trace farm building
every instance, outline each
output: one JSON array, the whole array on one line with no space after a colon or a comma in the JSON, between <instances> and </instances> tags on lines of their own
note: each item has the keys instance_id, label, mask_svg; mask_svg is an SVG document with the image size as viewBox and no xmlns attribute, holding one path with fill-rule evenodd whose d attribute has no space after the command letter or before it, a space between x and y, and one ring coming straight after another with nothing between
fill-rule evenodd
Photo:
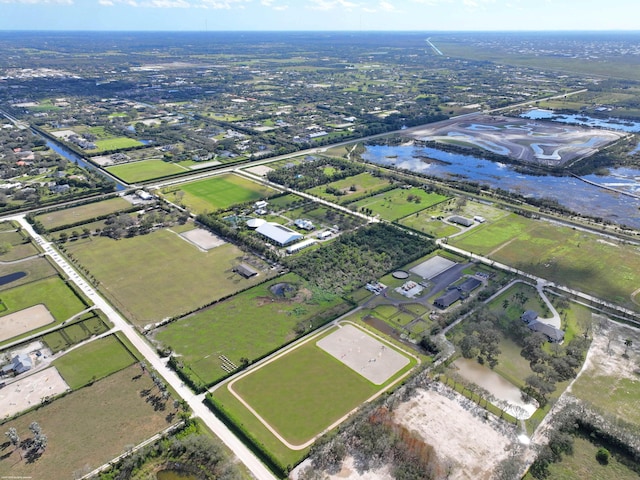
<instances>
[{"instance_id":1,"label":"farm building","mask_svg":"<svg viewBox=\"0 0 640 480\"><path fill-rule=\"evenodd\" d=\"M24 354L20 354L15 356L14 356L10 363L4 366L0 371L3 375L7 375L11 373L16 374L20 374L30 370L33 366L32 360L28 355Z\"/></svg>"},{"instance_id":2,"label":"farm building","mask_svg":"<svg viewBox=\"0 0 640 480\"><path fill-rule=\"evenodd\" d=\"M474 220L479 223L485 223L486 219L484 217L477 215L473 217Z\"/></svg>"},{"instance_id":3,"label":"farm building","mask_svg":"<svg viewBox=\"0 0 640 480\"><path fill-rule=\"evenodd\" d=\"M258 271L257 271L251 267L243 263L235 267L234 270L237 273L246 278L250 278L254 276L258 275Z\"/></svg>"},{"instance_id":4,"label":"farm building","mask_svg":"<svg viewBox=\"0 0 640 480\"><path fill-rule=\"evenodd\" d=\"M462 226L468 227L474 224L474 221L470 219L461 216L455 215L448 218L448 221Z\"/></svg>"},{"instance_id":5,"label":"farm building","mask_svg":"<svg viewBox=\"0 0 640 480\"><path fill-rule=\"evenodd\" d=\"M317 242L313 239L308 239L290 246L286 248L286 253L291 254L299 251L312 245L316 243Z\"/></svg>"},{"instance_id":6,"label":"farm building","mask_svg":"<svg viewBox=\"0 0 640 480\"><path fill-rule=\"evenodd\" d=\"M255 229L266 223L266 220L257 218L252 218L248 220L247 220L246 224L248 228L253 229Z\"/></svg>"},{"instance_id":7,"label":"farm building","mask_svg":"<svg viewBox=\"0 0 640 480\"><path fill-rule=\"evenodd\" d=\"M303 235L285 226L270 222L266 222L258 227L256 231L275 243L281 246L285 246L289 244L302 239Z\"/></svg>"},{"instance_id":8,"label":"farm building","mask_svg":"<svg viewBox=\"0 0 640 480\"><path fill-rule=\"evenodd\" d=\"M439 308L443 309L447 308L461 298L463 297L458 289L452 289L445 294L439 297L434 301L434 305Z\"/></svg>"},{"instance_id":9,"label":"farm building","mask_svg":"<svg viewBox=\"0 0 640 480\"><path fill-rule=\"evenodd\" d=\"M475 278L471 277L466 280L461 284L457 288L462 292L467 294L471 292L480 286L482 283L481 281Z\"/></svg>"}]
</instances>

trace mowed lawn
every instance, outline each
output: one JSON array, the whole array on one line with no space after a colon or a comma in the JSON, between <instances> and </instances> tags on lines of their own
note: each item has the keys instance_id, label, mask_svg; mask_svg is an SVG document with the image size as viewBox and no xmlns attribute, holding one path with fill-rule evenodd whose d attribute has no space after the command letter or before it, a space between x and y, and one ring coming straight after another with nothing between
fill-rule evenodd
<instances>
[{"instance_id":1,"label":"mowed lawn","mask_svg":"<svg viewBox=\"0 0 640 480\"><path fill-rule=\"evenodd\" d=\"M136 147L143 145L142 143L137 140L126 137L113 137L95 141L96 149L90 152L98 152L111 151Z\"/></svg>"},{"instance_id":2,"label":"mowed lawn","mask_svg":"<svg viewBox=\"0 0 640 480\"><path fill-rule=\"evenodd\" d=\"M363 199L352 204L359 212L363 208L368 208L385 220L394 221L433 206L448 199L448 197L434 193L428 193L421 189L415 188L405 189L400 188L377 195ZM411 200L407 199L410 195L419 201Z\"/></svg>"},{"instance_id":3,"label":"mowed lawn","mask_svg":"<svg viewBox=\"0 0 640 480\"><path fill-rule=\"evenodd\" d=\"M182 173L188 170L173 163L153 159L149 160L138 161L106 168L107 171L127 183L135 183Z\"/></svg>"},{"instance_id":4,"label":"mowed lawn","mask_svg":"<svg viewBox=\"0 0 640 480\"><path fill-rule=\"evenodd\" d=\"M67 353L55 360L53 364L70 387L75 390L93 381L99 380L125 368L136 362L135 357L129 352L115 335L110 335L93 341Z\"/></svg>"},{"instance_id":5,"label":"mowed lawn","mask_svg":"<svg viewBox=\"0 0 640 480\"><path fill-rule=\"evenodd\" d=\"M42 223L47 230L52 229L67 225L89 220L99 216L108 215L131 207L132 204L120 197L115 197L109 199L80 206L46 213L37 216L36 220Z\"/></svg>"},{"instance_id":6,"label":"mowed lawn","mask_svg":"<svg viewBox=\"0 0 640 480\"><path fill-rule=\"evenodd\" d=\"M323 300L277 298L268 290L271 285L282 282L303 285L304 281L292 273L253 288L203 311L170 324L156 334L155 339L170 347L180 355L180 360L190 367L206 384L210 384L224 377L228 373L221 368L222 361L219 357L223 355L239 367L242 358L254 360L276 349L297 336L294 329L299 322L306 327L321 314L332 318L348 309L347 305L339 298Z\"/></svg>"},{"instance_id":7,"label":"mowed lawn","mask_svg":"<svg viewBox=\"0 0 640 480\"><path fill-rule=\"evenodd\" d=\"M369 381L315 345L315 341L311 341L244 377L233 384L234 391L246 401L268 423L291 444L301 444L309 440L370 397L380 388Z\"/></svg>"},{"instance_id":8,"label":"mowed lawn","mask_svg":"<svg viewBox=\"0 0 640 480\"><path fill-rule=\"evenodd\" d=\"M89 386L71 393L43 407L28 413L2 425L4 431L14 426L23 440L30 438L29 423L37 421L48 438L48 446L40 458L32 464L20 459L19 453L10 447L0 451L0 477L44 479L61 479L78 478L126 451L128 447L139 443L167 427L166 415L174 409L169 405L166 411L154 411L154 407L139 393L143 390L153 388L153 383L148 375L139 376L140 368L131 366Z\"/></svg>"},{"instance_id":9,"label":"mowed lawn","mask_svg":"<svg viewBox=\"0 0 640 480\"><path fill-rule=\"evenodd\" d=\"M632 295L640 286L640 251L634 246L619 244L596 235L566 227L529 219L512 214L494 223L479 226L462 235L451 239L451 244L477 254L487 255L493 259L546 279L584 292L634 310L639 310L640 306L632 301Z\"/></svg>"},{"instance_id":10,"label":"mowed lawn","mask_svg":"<svg viewBox=\"0 0 640 480\"><path fill-rule=\"evenodd\" d=\"M268 273L262 272L249 280L233 272L233 268L243 261L243 252L233 245L225 244L204 252L166 228L149 234L118 240L93 236L90 240L68 243L67 250L100 281L99 287L134 324L143 325L188 312L217 299L253 285L263 280Z\"/></svg>"},{"instance_id":11,"label":"mowed lawn","mask_svg":"<svg viewBox=\"0 0 640 480\"><path fill-rule=\"evenodd\" d=\"M171 201L179 202L186 206L189 210L197 214L214 211L227 208L232 205L240 203L257 201L277 192L271 188L234 174L225 174L203 180L181 185L178 191L174 188L162 194ZM182 195L181 201L177 196Z\"/></svg>"}]
</instances>

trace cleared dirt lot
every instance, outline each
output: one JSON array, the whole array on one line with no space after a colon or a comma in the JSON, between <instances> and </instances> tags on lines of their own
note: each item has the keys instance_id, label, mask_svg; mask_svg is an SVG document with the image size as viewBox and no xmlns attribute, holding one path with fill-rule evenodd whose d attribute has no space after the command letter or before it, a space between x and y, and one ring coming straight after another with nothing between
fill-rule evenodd
<instances>
[{"instance_id":1,"label":"cleared dirt lot","mask_svg":"<svg viewBox=\"0 0 640 480\"><path fill-rule=\"evenodd\" d=\"M50 367L8 385L0 390L0 412L2 412L2 418L8 418L37 404L41 403L43 397L59 395L70 388L60 375L55 367Z\"/></svg>"},{"instance_id":2,"label":"cleared dirt lot","mask_svg":"<svg viewBox=\"0 0 640 480\"><path fill-rule=\"evenodd\" d=\"M606 130L556 124L552 122L538 121L499 116L475 115L474 116L435 123L427 127L413 130L410 136L422 140L438 141L451 144L472 146L528 163L534 163L553 167L563 165L577 159L592 155L600 148L623 137L623 133Z\"/></svg>"},{"instance_id":3,"label":"cleared dirt lot","mask_svg":"<svg viewBox=\"0 0 640 480\"><path fill-rule=\"evenodd\" d=\"M204 229L197 228L181 234L180 236L191 243L195 245L199 248L206 251L224 244L224 240L210 232Z\"/></svg>"},{"instance_id":4,"label":"cleared dirt lot","mask_svg":"<svg viewBox=\"0 0 640 480\"><path fill-rule=\"evenodd\" d=\"M0 342L14 337L54 322L55 320L45 305L39 304L2 317L0 317Z\"/></svg>"}]
</instances>

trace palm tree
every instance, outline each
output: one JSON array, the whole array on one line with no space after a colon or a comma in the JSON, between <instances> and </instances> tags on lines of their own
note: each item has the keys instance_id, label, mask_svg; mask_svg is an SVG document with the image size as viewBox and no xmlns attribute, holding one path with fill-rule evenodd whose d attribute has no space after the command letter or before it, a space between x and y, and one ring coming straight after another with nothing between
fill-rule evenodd
<instances>
[{"instance_id":1,"label":"palm tree","mask_svg":"<svg viewBox=\"0 0 640 480\"><path fill-rule=\"evenodd\" d=\"M14 447L15 447L14 450L17 449L20 444L20 438L15 427L10 427L6 433L5 431L5 435L9 438L9 440ZM20 456L22 460L22 454L20 451Z\"/></svg>"},{"instance_id":2,"label":"palm tree","mask_svg":"<svg viewBox=\"0 0 640 480\"><path fill-rule=\"evenodd\" d=\"M633 343L633 342L630 338L626 338L624 342L625 348L624 354L626 357L629 347L631 347Z\"/></svg>"}]
</instances>

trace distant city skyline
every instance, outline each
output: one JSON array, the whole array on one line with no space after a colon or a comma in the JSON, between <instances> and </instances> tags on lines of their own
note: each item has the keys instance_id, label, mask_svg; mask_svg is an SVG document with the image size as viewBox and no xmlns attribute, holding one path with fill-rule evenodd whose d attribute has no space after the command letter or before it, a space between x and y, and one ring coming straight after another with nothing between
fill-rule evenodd
<instances>
[{"instance_id":1,"label":"distant city skyline","mask_svg":"<svg viewBox=\"0 0 640 480\"><path fill-rule=\"evenodd\" d=\"M306 30L327 31L337 30L440 31L468 31L621 30L636 30L640 28L637 20L640 9L636 0L616 0L605 3L599 0L423 0L291 0L0 0L0 30L30 30L217 31L302 31Z\"/></svg>"}]
</instances>

